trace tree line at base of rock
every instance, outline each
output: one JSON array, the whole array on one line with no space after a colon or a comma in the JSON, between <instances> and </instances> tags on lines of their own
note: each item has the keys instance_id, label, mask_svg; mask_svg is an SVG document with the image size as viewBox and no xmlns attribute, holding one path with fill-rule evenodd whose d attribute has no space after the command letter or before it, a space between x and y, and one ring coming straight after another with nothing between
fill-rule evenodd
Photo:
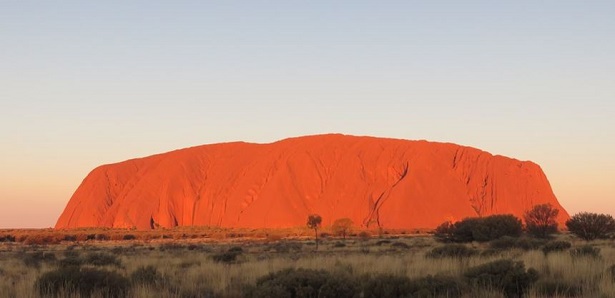
<instances>
[{"instance_id":1,"label":"tree line at base of rock","mask_svg":"<svg viewBox=\"0 0 615 298\"><path fill-rule=\"evenodd\" d=\"M467 218L455 223L445 222L436 228L434 234L436 238L444 242L485 242L507 237L520 237L524 231L531 236L538 238L548 238L559 232L557 218L559 211L548 204L543 204L535 206L524 214L525 227L520 219L512 215L494 215L485 217ZM615 220L611 215L582 212L574 215L565 223L569 232L582 239L588 241L599 239L606 239L615 235Z\"/></svg>"},{"instance_id":2,"label":"tree line at base of rock","mask_svg":"<svg viewBox=\"0 0 615 298\"><path fill-rule=\"evenodd\" d=\"M559 232L557 220L559 211L550 204L541 204L535 206L524 214L525 226L520 219L511 214L495 215L480 217L466 218L455 223L448 221L437 227L434 232L434 236L440 241L461 243L474 241L485 242L507 237L519 237L525 232L531 236L538 238L548 238ZM597 239L606 239L615 234L615 220L611 215L582 212L573 216L565 223L569 232L584 240L589 241ZM353 223L349 218L343 218L335 221L331 227L335 234L344 238L350 233ZM322 223L322 217L317 214L308 215L307 226L315 231L316 249L318 249L318 231Z\"/></svg>"}]
</instances>

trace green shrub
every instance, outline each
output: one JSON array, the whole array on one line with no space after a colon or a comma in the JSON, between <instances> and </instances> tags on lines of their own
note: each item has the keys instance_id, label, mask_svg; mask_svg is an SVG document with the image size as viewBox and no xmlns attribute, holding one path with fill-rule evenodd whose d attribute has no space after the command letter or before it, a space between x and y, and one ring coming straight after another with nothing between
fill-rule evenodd
<instances>
[{"instance_id":1,"label":"green shrub","mask_svg":"<svg viewBox=\"0 0 615 298\"><path fill-rule=\"evenodd\" d=\"M138 268L133 272L132 272L130 276L130 280L133 285L146 285L153 286L159 288L163 286L168 282L166 278L160 273L158 271L154 266L150 265L148 266L142 266Z\"/></svg>"},{"instance_id":2,"label":"green shrub","mask_svg":"<svg viewBox=\"0 0 615 298\"><path fill-rule=\"evenodd\" d=\"M226 263L228 264L235 263L239 254L231 252L224 252L222 253L216 254L212 256L212 258L215 262L222 263Z\"/></svg>"},{"instance_id":3,"label":"green shrub","mask_svg":"<svg viewBox=\"0 0 615 298\"><path fill-rule=\"evenodd\" d=\"M280 253L288 253L292 251L294 252L301 251L302 249L302 244L298 242L288 241L283 241L275 243L268 249L273 249L275 252Z\"/></svg>"},{"instance_id":4,"label":"green shrub","mask_svg":"<svg viewBox=\"0 0 615 298\"><path fill-rule=\"evenodd\" d=\"M446 222L436 228L434 236L439 240L445 242L455 242L460 243L476 241L483 242L494 240L505 236L518 237L522 234L522 224L519 219L512 215L493 215L482 218L467 218L455 223Z\"/></svg>"},{"instance_id":5,"label":"green shrub","mask_svg":"<svg viewBox=\"0 0 615 298\"><path fill-rule=\"evenodd\" d=\"M60 267L78 267L83 265L102 266L111 266L120 267L122 266L121 261L118 256L109 253L97 252L93 252L86 255L85 257L81 257L77 252L72 251L70 252L65 252L65 258L59 261Z\"/></svg>"},{"instance_id":6,"label":"green shrub","mask_svg":"<svg viewBox=\"0 0 615 298\"><path fill-rule=\"evenodd\" d=\"M75 235L65 235L63 239L63 241L72 242L78 241L77 240L77 236Z\"/></svg>"},{"instance_id":7,"label":"green shrub","mask_svg":"<svg viewBox=\"0 0 615 298\"><path fill-rule=\"evenodd\" d=\"M600 248L594 247L590 245L584 245L584 246L573 248L570 252L573 257L584 257L601 258L601 256L600 252L601 252Z\"/></svg>"},{"instance_id":8,"label":"green shrub","mask_svg":"<svg viewBox=\"0 0 615 298\"><path fill-rule=\"evenodd\" d=\"M46 252L42 252L38 251L40 252L36 252L24 254L20 256L23 262L27 267L36 268L40 268L42 263L49 263L56 262L57 260L56 256L54 253Z\"/></svg>"},{"instance_id":9,"label":"green shrub","mask_svg":"<svg viewBox=\"0 0 615 298\"><path fill-rule=\"evenodd\" d=\"M110 236L105 234L96 234L95 236L95 240L102 241L106 241L110 240Z\"/></svg>"},{"instance_id":10,"label":"green shrub","mask_svg":"<svg viewBox=\"0 0 615 298\"><path fill-rule=\"evenodd\" d=\"M45 273L38 278L35 284L39 292L43 296L56 296L62 293L66 294L65 291L78 293L84 297L92 296L92 294L99 293L105 297L125 297L129 288L129 283L128 279L115 272L90 268L65 267L67 268L61 268Z\"/></svg>"},{"instance_id":11,"label":"green shrub","mask_svg":"<svg viewBox=\"0 0 615 298\"><path fill-rule=\"evenodd\" d=\"M255 287L248 296L255 297L319 297L318 294L328 281L332 281L332 276L327 272L322 270L302 269L296 269L291 268L272 273L258 279ZM327 287L327 291L332 291L332 285Z\"/></svg>"},{"instance_id":12,"label":"green shrub","mask_svg":"<svg viewBox=\"0 0 615 298\"><path fill-rule=\"evenodd\" d=\"M121 267L121 260L116 255L108 253L97 252L95 253L90 253L83 259L83 263L86 264L96 266L112 266Z\"/></svg>"},{"instance_id":13,"label":"green shrub","mask_svg":"<svg viewBox=\"0 0 615 298\"><path fill-rule=\"evenodd\" d=\"M157 248L161 251L180 251L185 249L187 247L182 244L176 243L165 243L161 245Z\"/></svg>"},{"instance_id":14,"label":"green shrub","mask_svg":"<svg viewBox=\"0 0 615 298\"><path fill-rule=\"evenodd\" d=\"M360 287L358 281L349 274L338 273L329 277L319 290L319 294L318 297L359 297L360 291Z\"/></svg>"},{"instance_id":15,"label":"green shrub","mask_svg":"<svg viewBox=\"0 0 615 298\"><path fill-rule=\"evenodd\" d=\"M587 213L583 212L575 215L566 222L566 225L569 231L582 239L588 241L596 239L606 239L615 233L615 219L610 215L605 214Z\"/></svg>"},{"instance_id":16,"label":"green shrub","mask_svg":"<svg viewBox=\"0 0 615 298\"><path fill-rule=\"evenodd\" d=\"M127 234L123 236L122 239L125 240L135 240L136 238L136 236L131 234Z\"/></svg>"},{"instance_id":17,"label":"green shrub","mask_svg":"<svg viewBox=\"0 0 615 298\"><path fill-rule=\"evenodd\" d=\"M111 249L110 252L115 255L122 255L135 252L135 248L129 247L120 246L116 246Z\"/></svg>"},{"instance_id":18,"label":"green shrub","mask_svg":"<svg viewBox=\"0 0 615 298\"><path fill-rule=\"evenodd\" d=\"M77 256L70 256L64 258L59 261L59 266L60 268L73 267L79 267L84 263L83 259Z\"/></svg>"},{"instance_id":19,"label":"green shrub","mask_svg":"<svg viewBox=\"0 0 615 298\"><path fill-rule=\"evenodd\" d=\"M410 278L404 276L400 276L389 274L381 274L370 278L364 283L363 290L363 297L369 298L384 297L407 297L411 295L412 291Z\"/></svg>"},{"instance_id":20,"label":"green shrub","mask_svg":"<svg viewBox=\"0 0 615 298\"><path fill-rule=\"evenodd\" d=\"M473 237L475 241L484 242L498 239L505 236L518 237L523 233L522 221L513 215L493 215L481 219L477 228L473 233Z\"/></svg>"},{"instance_id":21,"label":"green shrub","mask_svg":"<svg viewBox=\"0 0 615 298\"><path fill-rule=\"evenodd\" d=\"M502 291L508 297L521 297L538 278L538 272L531 268L526 271L523 262L514 262L511 260L500 260L470 268L464 273L464 275L469 284L476 287Z\"/></svg>"},{"instance_id":22,"label":"green shrub","mask_svg":"<svg viewBox=\"0 0 615 298\"><path fill-rule=\"evenodd\" d=\"M564 241L552 241L545 244L545 245L542 249L543 253L546 255L552 252L559 252L564 251L570 249L572 245L570 242Z\"/></svg>"},{"instance_id":23,"label":"green shrub","mask_svg":"<svg viewBox=\"0 0 615 298\"><path fill-rule=\"evenodd\" d=\"M460 297L464 291L466 285L458 279L447 276L427 276L427 277L415 279L410 281L409 286L411 297Z\"/></svg>"},{"instance_id":24,"label":"green shrub","mask_svg":"<svg viewBox=\"0 0 615 298\"><path fill-rule=\"evenodd\" d=\"M336 248L341 248L346 247L346 244L342 242L338 242L334 243L333 247Z\"/></svg>"},{"instance_id":25,"label":"green shrub","mask_svg":"<svg viewBox=\"0 0 615 298\"><path fill-rule=\"evenodd\" d=\"M9 235L0 235L0 242L15 242L16 239L15 236Z\"/></svg>"},{"instance_id":26,"label":"green shrub","mask_svg":"<svg viewBox=\"0 0 615 298\"><path fill-rule=\"evenodd\" d=\"M462 244L448 244L435 248L426 254L426 257L431 258L458 258L469 257L477 255L478 253L477 249L470 248Z\"/></svg>"},{"instance_id":27,"label":"green shrub","mask_svg":"<svg viewBox=\"0 0 615 298\"><path fill-rule=\"evenodd\" d=\"M234 246L236 247L232 247L227 250L229 252L237 253L240 254L244 253L244 252L243 248L239 246Z\"/></svg>"},{"instance_id":28,"label":"green shrub","mask_svg":"<svg viewBox=\"0 0 615 298\"><path fill-rule=\"evenodd\" d=\"M231 264L237 262L237 257L241 255L243 250L239 247L234 247L224 252L212 255L212 259L216 262L221 263Z\"/></svg>"},{"instance_id":29,"label":"green shrub","mask_svg":"<svg viewBox=\"0 0 615 298\"><path fill-rule=\"evenodd\" d=\"M455 237L455 232L457 232L457 230L452 222L448 221L446 221L438 226L434 231L434 237L438 240L442 242L452 242L456 240Z\"/></svg>"},{"instance_id":30,"label":"green shrub","mask_svg":"<svg viewBox=\"0 0 615 298\"><path fill-rule=\"evenodd\" d=\"M535 293L543 297L582 297L583 288L581 284L572 284L568 282L564 281L560 279L541 279L534 285L534 289Z\"/></svg>"}]
</instances>

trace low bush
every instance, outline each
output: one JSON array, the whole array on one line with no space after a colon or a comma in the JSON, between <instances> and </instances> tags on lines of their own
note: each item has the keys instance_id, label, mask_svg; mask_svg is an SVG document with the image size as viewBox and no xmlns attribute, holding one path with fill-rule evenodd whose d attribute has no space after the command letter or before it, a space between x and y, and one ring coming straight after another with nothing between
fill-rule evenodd
<instances>
[{"instance_id":1,"label":"low bush","mask_svg":"<svg viewBox=\"0 0 615 298\"><path fill-rule=\"evenodd\" d=\"M505 236L518 237L522 235L523 228L521 220L513 215L493 215L479 219L476 229L473 233L473 237L475 241L484 242L494 240Z\"/></svg>"},{"instance_id":2,"label":"low bush","mask_svg":"<svg viewBox=\"0 0 615 298\"><path fill-rule=\"evenodd\" d=\"M40 268L42 263L49 263L56 262L57 260L56 256L54 253L46 252L32 252L34 253L29 253L21 255L20 257L25 266L33 268Z\"/></svg>"},{"instance_id":3,"label":"low bush","mask_svg":"<svg viewBox=\"0 0 615 298\"><path fill-rule=\"evenodd\" d=\"M233 246L235 247L232 247L227 250L228 252L239 253L239 254L244 253L244 251L242 247L238 246Z\"/></svg>"},{"instance_id":4,"label":"low bush","mask_svg":"<svg viewBox=\"0 0 615 298\"><path fill-rule=\"evenodd\" d=\"M275 252L280 253L285 253L301 251L302 247L302 244L298 242L288 241L282 241L274 244L269 247L269 249L273 249Z\"/></svg>"},{"instance_id":5,"label":"low bush","mask_svg":"<svg viewBox=\"0 0 615 298\"><path fill-rule=\"evenodd\" d=\"M401 276L389 274L381 274L363 279L363 297L459 297L464 293L467 286L462 280L447 276L429 276L412 280L405 276Z\"/></svg>"},{"instance_id":6,"label":"low bush","mask_svg":"<svg viewBox=\"0 0 615 298\"><path fill-rule=\"evenodd\" d=\"M212 259L216 262L229 264L234 263L237 261L237 257L239 254L231 252L222 252L224 253L219 253L212 256Z\"/></svg>"},{"instance_id":7,"label":"low bush","mask_svg":"<svg viewBox=\"0 0 615 298\"><path fill-rule=\"evenodd\" d=\"M426 254L426 257L431 258L458 258L469 257L477 255L478 253L477 249L470 248L465 245L461 244L447 244L442 246L434 248Z\"/></svg>"},{"instance_id":8,"label":"low bush","mask_svg":"<svg viewBox=\"0 0 615 298\"><path fill-rule=\"evenodd\" d=\"M24 244L31 245L45 245L54 244L58 244L64 239L60 237L55 235L48 235L35 234L31 235L28 235L23 241Z\"/></svg>"},{"instance_id":9,"label":"low bush","mask_svg":"<svg viewBox=\"0 0 615 298\"><path fill-rule=\"evenodd\" d=\"M73 267L79 267L84 263L83 259L78 256L69 256L62 259L59 262L59 266L60 268Z\"/></svg>"},{"instance_id":10,"label":"low bush","mask_svg":"<svg viewBox=\"0 0 615 298\"><path fill-rule=\"evenodd\" d=\"M438 240L445 242L455 242L460 243L476 241L483 242L494 240L506 236L519 237L523 232L521 220L512 215L493 215L482 218L467 218L455 223L445 222L436 228L434 235Z\"/></svg>"},{"instance_id":11,"label":"low bush","mask_svg":"<svg viewBox=\"0 0 615 298\"><path fill-rule=\"evenodd\" d=\"M318 297L340 297L338 298L347 297L349 298L354 297L359 297L360 287L358 281L349 274L345 274L339 273L340 274L331 275L328 279L322 286L319 290L319 293Z\"/></svg>"},{"instance_id":12,"label":"low bush","mask_svg":"<svg viewBox=\"0 0 615 298\"><path fill-rule=\"evenodd\" d=\"M291 268L272 273L258 279L254 288L249 291L247 297L319 297L319 294L327 282L331 282L327 288L328 291L334 291L333 287L337 284L339 286L340 282L334 281L330 273L322 270L302 269L296 269Z\"/></svg>"},{"instance_id":13,"label":"low bush","mask_svg":"<svg viewBox=\"0 0 615 298\"><path fill-rule=\"evenodd\" d=\"M583 288L581 284L573 284L569 282L564 281L560 279L540 279L534 286L534 292L538 295L545 297L581 297L583 293Z\"/></svg>"},{"instance_id":14,"label":"low bush","mask_svg":"<svg viewBox=\"0 0 615 298\"><path fill-rule=\"evenodd\" d=\"M90 268L67 267L58 269L42 274L36 281L35 285L41 295L45 297L75 292L84 297L88 297L94 294L98 294L104 297L126 297L130 285L128 279L115 272Z\"/></svg>"},{"instance_id":15,"label":"low bush","mask_svg":"<svg viewBox=\"0 0 615 298\"><path fill-rule=\"evenodd\" d=\"M161 251L180 251L185 249L187 247L182 244L176 243L165 243L163 244L162 244L157 248Z\"/></svg>"},{"instance_id":16,"label":"low bush","mask_svg":"<svg viewBox=\"0 0 615 298\"><path fill-rule=\"evenodd\" d=\"M438 226L434 231L434 237L438 240L442 242L453 242L458 239L456 239L456 234L457 230L452 222L448 221L446 221ZM471 238L471 234L470 237L468 238Z\"/></svg>"},{"instance_id":17,"label":"low bush","mask_svg":"<svg viewBox=\"0 0 615 298\"><path fill-rule=\"evenodd\" d=\"M8 235L0 235L0 242L15 242L16 239L15 236L10 235L6 234Z\"/></svg>"},{"instance_id":18,"label":"low bush","mask_svg":"<svg viewBox=\"0 0 615 298\"><path fill-rule=\"evenodd\" d=\"M569 231L573 234L584 240L589 241L597 239L608 239L610 236L615 235L615 220L611 215L582 212L574 215L565 223Z\"/></svg>"},{"instance_id":19,"label":"low bush","mask_svg":"<svg viewBox=\"0 0 615 298\"><path fill-rule=\"evenodd\" d=\"M86 264L96 266L110 266L121 267L121 261L118 256L108 253L96 252L87 254L83 260L83 263Z\"/></svg>"},{"instance_id":20,"label":"low bush","mask_svg":"<svg viewBox=\"0 0 615 298\"><path fill-rule=\"evenodd\" d=\"M216 254L213 255L212 258L215 262L229 264L236 263L237 261L237 257L241 255L243 251L244 250L240 247L234 247L227 250L227 251Z\"/></svg>"},{"instance_id":21,"label":"low bush","mask_svg":"<svg viewBox=\"0 0 615 298\"><path fill-rule=\"evenodd\" d=\"M407 297L411 295L412 291L410 279L408 277L389 274L382 274L370 278L364 283L363 290L363 297L369 298L384 297Z\"/></svg>"},{"instance_id":22,"label":"low bush","mask_svg":"<svg viewBox=\"0 0 615 298\"><path fill-rule=\"evenodd\" d=\"M136 236L131 234L127 234L123 236L122 239L125 240L135 240L136 238Z\"/></svg>"},{"instance_id":23,"label":"low bush","mask_svg":"<svg viewBox=\"0 0 615 298\"><path fill-rule=\"evenodd\" d=\"M545 244L545 245L542 249L543 253L546 255L552 252L561 252L570 249L572 245L570 242L564 241L552 241Z\"/></svg>"},{"instance_id":24,"label":"low bush","mask_svg":"<svg viewBox=\"0 0 615 298\"><path fill-rule=\"evenodd\" d=\"M427 277L411 280L409 286L411 297L460 297L465 290L466 286L461 280L448 276L427 276Z\"/></svg>"},{"instance_id":25,"label":"low bush","mask_svg":"<svg viewBox=\"0 0 615 298\"><path fill-rule=\"evenodd\" d=\"M570 252L573 257L584 257L601 258L601 252L600 248L594 247L590 245L582 245L584 246L577 247L571 250Z\"/></svg>"},{"instance_id":26,"label":"low bush","mask_svg":"<svg viewBox=\"0 0 615 298\"><path fill-rule=\"evenodd\" d=\"M130 276L130 280L133 285L146 285L155 287L160 288L169 282L154 266L151 265L147 266L142 266L138 268L133 272L132 272Z\"/></svg>"},{"instance_id":27,"label":"low bush","mask_svg":"<svg viewBox=\"0 0 615 298\"><path fill-rule=\"evenodd\" d=\"M106 234L96 234L95 236L95 240L102 241L106 241L110 240L110 236Z\"/></svg>"},{"instance_id":28,"label":"low bush","mask_svg":"<svg viewBox=\"0 0 615 298\"><path fill-rule=\"evenodd\" d=\"M507 297L521 297L526 293L528 289L538 278L538 272L531 268L526 271L523 262L514 262L511 260L499 260L470 268L463 274L470 285L480 288L502 291Z\"/></svg>"},{"instance_id":29,"label":"low bush","mask_svg":"<svg viewBox=\"0 0 615 298\"><path fill-rule=\"evenodd\" d=\"M77 236L75 235L65 235L63 239L63 241L72 242L74 242L78 240Z\"/></svg>"},{"instance_id":30,"label":"low bush","mask_svg":"<svg viewBox=\"0 0 615 298\"><path fill-rule=\"evenodd\" d=\"M346 247L346 244L342 242L337 242L333 244L333 247L336 248L341 248Z\"/></svg>"}]
</instances>

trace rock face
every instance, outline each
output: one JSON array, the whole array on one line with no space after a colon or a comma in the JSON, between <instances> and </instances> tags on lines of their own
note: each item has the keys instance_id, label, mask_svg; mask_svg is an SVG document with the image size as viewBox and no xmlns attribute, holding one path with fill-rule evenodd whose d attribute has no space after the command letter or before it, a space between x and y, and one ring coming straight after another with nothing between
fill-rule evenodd
<instances>
[{"instance_id":1,"label":"rock face","mask_svg":"<svg viewBox=\"0 0 615 298\"><path fill-rule=\"evenodd\" d=\"M321 215L325 226L340 218L350 218L358 226L402 229L433 228L445 221L493 214L510 213L520 217L535 204L550 203L561 211L558 222L562 223L570 217L556 199L546 177L538 165L491 154L476 149L453 144L339 135L320 135L288 139L269 144L229 143L199 146L99 167L90 173L75 192L56 224L56 228L107 227L148 229L189 225L260 228L275 228L304 226L308 215L314 213Z\"/></svg>"}]
</instances>

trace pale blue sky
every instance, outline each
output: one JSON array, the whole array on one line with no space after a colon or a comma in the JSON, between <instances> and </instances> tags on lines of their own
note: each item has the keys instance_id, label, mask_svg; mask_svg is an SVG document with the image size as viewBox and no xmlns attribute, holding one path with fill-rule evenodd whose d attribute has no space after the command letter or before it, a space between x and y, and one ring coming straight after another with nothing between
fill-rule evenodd
<instances>
[{"instance_id":1,"label":"pale blue sky","mask_svg":"<svg viewBox=\"0 0 615 298\"><path fill-rule=\"evenodd\" d=\"M200 144L239 140L267 142L294 136L329 132L453 142L541 164L562 204L573 213L582 210L615 213L615 119L615 1L391 1L129 1L1 1L0 6L0 172L0 227L52 227L72 192L91 169L98 165Z\"/></svg>"}]
</instances>

